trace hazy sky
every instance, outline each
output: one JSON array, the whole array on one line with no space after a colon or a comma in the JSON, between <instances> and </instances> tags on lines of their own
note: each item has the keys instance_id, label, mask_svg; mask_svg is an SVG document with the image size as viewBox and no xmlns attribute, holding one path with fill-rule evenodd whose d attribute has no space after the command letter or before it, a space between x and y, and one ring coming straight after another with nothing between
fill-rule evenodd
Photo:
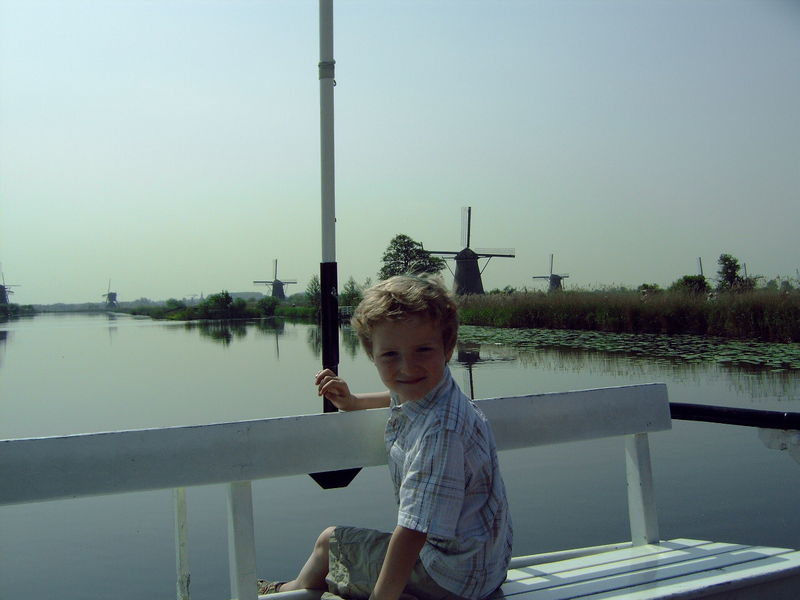
<instances>
[{"instance_id":1,"label":"hazy sky","mask_svg":"<svg viewBox=\"0 0 800 600\"><path fill-rule=\"evenodd\" d=\"M472 247L515 247L516 259L493 258L482 275L487 288L510 286L543 289L551 252L568 288L655 283L665 286L685 274L695 274L700 256L707 276L715 274L718 255L729 252L747 264L748 274L795 276L800 260L800 2L771 0L421 1L335 1L337 258L340 280L374 278L391 237L403 232L430 249L459 250L462 205L473 208ZM122 301L228 291L267 291L251 281L272 278L272 259L279 259L279 276L299 280L288 292L303 291L320 262L318 4L307 0L0 0L0 263L18 303L100 301L109 281Z\"/></svg>"}]
</instances>

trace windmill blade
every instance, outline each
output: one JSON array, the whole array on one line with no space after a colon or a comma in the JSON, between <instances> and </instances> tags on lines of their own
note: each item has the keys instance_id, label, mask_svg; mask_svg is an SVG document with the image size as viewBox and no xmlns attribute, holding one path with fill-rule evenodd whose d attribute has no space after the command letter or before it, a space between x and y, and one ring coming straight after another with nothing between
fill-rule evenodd
<instances>
[{"instance_id":1,"label":"windmill blade","mask_svg":"<svg viewBox=\"0 0 800 600\"><path fill-rule=\"evenodd\" d=\"M462 248L469 248L470 243L471 223L471 207L462 207L462 219L461 242Z\"/></svg>"},{"instance_id":2,"label":"windmill blade","mask_svg":"<svg viewBox=\"0 0 800 600\"><path fill-rule=\"evenodd\" d=\"M515 248L477 248L473 251L481 257L515 257Z\"/></svg>"},{"instance_id":3,"label":"windmill blade","mask_svg":"<svg viewBox=\"0 0 800 600\"><path fill-rule=\"evenodd\" d=\"M283 285L288 284L296 284L298 283L297 280L282 280Z\"/></svg>"},{"instance_id":4,"label":"windmill blade","mask_svg":"<svg viewBox=\"0 0 800 600\"><path fill-rule=\"evenodd\" d=\"M268 284L270 285L274 283L274 281L256 280L254 280L253 283L256 284Z\"/></svg>"},{"instance_id":5,"label":"windmill blade","mask_svg":"<svg viewBox=\"0 0 800 600\"><path fill-rule=\"evenodd\" d=\"M278 279L277 272L277 259L274 259L274 270L273 279L276 280Z\"/></svg>"},{"instance_id":6,"label":"windmill blade","mask_svg":"<svg viewBox=\"0 0 800 600\"><path fill-rule=\"evenodd\" d=\"M429 251L431 254L436 255L441 255L447 257L445 258L449 258L452 256L458 255L460 251Z\"/></svg>"}]
</instances>

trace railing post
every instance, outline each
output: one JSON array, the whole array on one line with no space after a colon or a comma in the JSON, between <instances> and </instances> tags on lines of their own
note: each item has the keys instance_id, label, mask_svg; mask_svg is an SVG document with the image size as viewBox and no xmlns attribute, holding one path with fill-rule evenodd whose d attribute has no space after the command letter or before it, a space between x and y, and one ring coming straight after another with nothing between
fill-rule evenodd
<instances>
[{"instance_id":1,"label":"railing post","mask_svg":"<svg viewBox=\"0 0 800 600\"><path fill-rule=\"evenodd\" d=\"M632 545L656 544L660 541L657 518L655 495L653 483L648 437L645 433L626 436L626 457L629 517Z\"/></svg>"},{"instance_id":2,"label":"railing post","mask_svg":"<svg viewBox=\"0 0 800 600\"><path fill-rule=\"evenodd\" d=\"M254 527L252 493L251 481L229 483L228 488L228 539L231 588L231 597L238 600L257 600L257 595Z\"/></svg>"},{"instance_id":3,"label":"railing post","mask_svg":"<svg viewBox=\"0 0 800 600\"><path fill-rule=\"evenodd\" d=\"M174 488L175 524L176 568L177 577L176 586L176 594L177 600L190 600L190 595L189 591L190 577L188 559L188 539L187 510L185 488Z\"/></svg>"}]
</instances>

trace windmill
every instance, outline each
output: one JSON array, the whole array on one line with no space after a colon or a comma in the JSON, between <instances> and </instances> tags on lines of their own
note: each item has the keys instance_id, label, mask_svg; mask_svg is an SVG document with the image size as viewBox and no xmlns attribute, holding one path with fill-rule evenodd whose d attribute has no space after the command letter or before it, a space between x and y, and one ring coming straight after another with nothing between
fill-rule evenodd
<instances>
[{"instance_id":1,"label":"windmill","mask_svg":"<svg viewBox=\"0 0 800 600\"><path fill-rule=\"evenodd\" d=\"M277 274L277 258L274 261L274 271L273 280L269 281L263 280L254 280L253 283L258 284L272 285L272 296L281 300L286 298L284 287L290 284L296 284L297 280L279 280Z\"/></svg>"},{"instance_id":2,"label":"windmill","mask_svg":"<svg viewBox=\"0 0 800 600\"><path fill-rule=\"evenodd\" d=\"M562 291L562 279L569 277L569 274L553 274L553 254L550 254L550 271L549 275L535 276L531 277L534 279L547 279L549 282L548 292L553 292Z\"/></svg>"},{"instance_id":3,"label":"windmill","mask_svg":"<svg viewBox=\"0 0 800 600\"><path fill-rule=\"evenodd\" d=\"M117 306L117 293L111 291L110 286L111 281L109 278L108 288L107 293L100 295L106 298L106 308L113 308Z\"/></svg>"},{"instance_id":4,"label":"windmill","mask_svg":"<svg viewBox=\"0 0 800 600\"><path fill-rule=\"evenodd\" d=\"M0 279L3 281L0 284L0 304L10 304L9 296L15 292L9 288L14 287L19 287L19 285L13 285L5 283L4 274L0 270Z\"/></svg>"},{"instance_id":5,"label":"windmill","mask_svg":"<svg viewBox=\"0 0 800 600\"><path fill-rule=\"evenodd\" d=\"M502 257L515 258L515 250L510 248L500 249L470 249L471 221L471 207L462 207L462 225L461 242L464 248L459 251L431 251L431 254L452 257L456 263L456 267L454 275L454 292L459 295L474 294L483 294L484 290L481 277L483 270L479 268L478 259L483 258ZM488 260L483 269L488 265Z\"/></svg>"}]
</instances>

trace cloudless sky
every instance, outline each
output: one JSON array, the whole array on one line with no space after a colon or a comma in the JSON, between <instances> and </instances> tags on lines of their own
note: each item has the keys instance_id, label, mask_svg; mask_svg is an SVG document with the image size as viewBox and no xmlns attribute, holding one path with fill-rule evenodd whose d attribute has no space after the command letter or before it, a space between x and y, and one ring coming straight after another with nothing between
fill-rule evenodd
<instances>
[{"instance_id":1,"label":"cloudless sky","mask_svg":"<svg viewBox=\"0 0 800 600\"><path fill-rule=\"evenodd\" d=\"M796 277L800 255L800 2L791 0L338 1L334 2L337 255L340 281L374 279L391 237L403 232L432 250L460 250L461 206L472 206L472 247L516 248L516 259L493 258L483 273L485 287L544 289L550 252L567 288L670 283L686 274L697 274L700 256L707 276L715 274L720 253L733 253L753 275ZM272 260L279 260L279 277L299 280L288 292L303 291L320 262L318 4L307 0L0 0L0 263L18 304L100 301L110 281L122 302L234 291L268 291L251 281L272 278Z\"/></svg>"}]
</instances>

